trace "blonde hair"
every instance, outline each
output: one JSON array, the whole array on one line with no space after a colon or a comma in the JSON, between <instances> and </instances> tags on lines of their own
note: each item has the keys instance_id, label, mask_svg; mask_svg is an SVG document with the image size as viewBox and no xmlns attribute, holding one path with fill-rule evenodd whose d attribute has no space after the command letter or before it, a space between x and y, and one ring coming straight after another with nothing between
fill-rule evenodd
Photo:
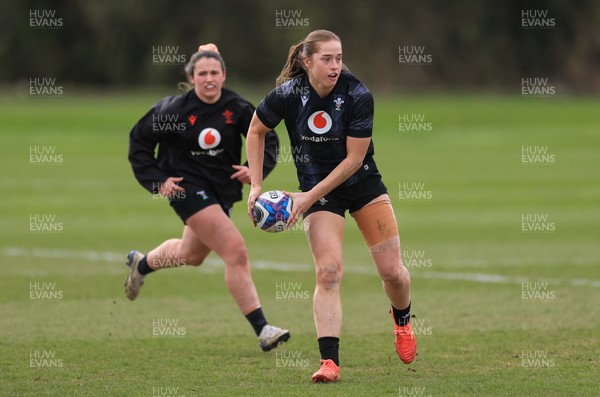
<instances>
[{"instance_id":1,"label":"blonde hair","mask_svg":"<svg viewBox=\"0 0 600 397\"><path fill-rule=\"evenodd\" d=\"M311 57L314 53L318 51L318 43L329 41L337 41L341 43L340 38L333 32L326 30L316 30L309 33L305 39L291 46L288 55L287 61L279 75L276 81L278 85L290 79L298 76L306 72L305 66L303 61L304 57ZM346 66L343 64L343 68L347 70Z\"/></svg>"}]
</instances>

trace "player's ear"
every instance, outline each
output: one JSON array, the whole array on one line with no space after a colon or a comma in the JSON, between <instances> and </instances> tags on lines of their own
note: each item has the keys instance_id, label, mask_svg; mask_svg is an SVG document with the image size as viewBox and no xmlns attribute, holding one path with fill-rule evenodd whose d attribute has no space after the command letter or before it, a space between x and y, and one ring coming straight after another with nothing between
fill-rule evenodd
<instances>
[{"instance_id":1,"label":"player's ear","mask_svg":"<svg viewBox=\"0 0 600 397\"><path fill-rule=\"evenodd\" d=\"M304 64L306 68L306 69L310 69L312 65L312 61L308 56L304 56L303 59Z\"/></svg>"}]
</instances>

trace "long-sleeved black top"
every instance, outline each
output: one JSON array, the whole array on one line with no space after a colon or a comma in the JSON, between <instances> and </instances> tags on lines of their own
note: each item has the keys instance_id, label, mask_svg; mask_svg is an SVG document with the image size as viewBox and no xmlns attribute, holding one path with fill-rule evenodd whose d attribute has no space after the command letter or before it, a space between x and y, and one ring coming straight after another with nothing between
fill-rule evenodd
<instances>
[{"instance_id":1,"label":"long-sleeved black top","mask_svg":"<svg viewBox=\"0 0 600 397\"><path fill-rule=\"evenodd\" d=\"M169 177L183 177L185 181L201 186L213 188L223 202L231 204L242 199L242 184L236 179L230 179L231 175L237 171L231 166L241 164L242 136L246 136L255 109L252 104L233 91L223 88L220 99L215 104L206 104L199 99L193 89L184 95L170 96L162 99L151 108L136 124L130 132L129 151L128 157L136 178L142 186L152 193L157 193L161 184ZM279 141L275 131L270 131L266 136L263 172L265 178L276 165Z\"/></svg>"}]
</instances>

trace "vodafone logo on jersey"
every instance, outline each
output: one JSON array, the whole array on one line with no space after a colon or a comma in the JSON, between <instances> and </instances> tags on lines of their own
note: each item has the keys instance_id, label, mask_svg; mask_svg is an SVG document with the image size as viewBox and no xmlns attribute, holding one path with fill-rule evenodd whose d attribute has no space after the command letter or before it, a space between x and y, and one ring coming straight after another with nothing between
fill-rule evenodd
<instances>
[{"instance_id":1,"label":"vodafone logo on jersey","mask_svg":"<svg viewBox=\"0 0 600 397\"><path fill-rule=\"evenodd\" d=\"M217 129L211 128L206 128L201 131L198 139L199 145L203 150L212 149L216 147L220 144L221 140L221 135Z\"/></svg>"},{"instance_id":2,"label":"vodafone logo on jersey","mask_svg":"<svg viewBox=\"0 0 600 397\"><path fill-rule=\"evenodd\" d=\"M328 113L324 111L316 111L309 117L308 122L308 126L311 131L317 134L325 134L331 129L332 125L332 120Z\"/></svg>"}]
</instances>

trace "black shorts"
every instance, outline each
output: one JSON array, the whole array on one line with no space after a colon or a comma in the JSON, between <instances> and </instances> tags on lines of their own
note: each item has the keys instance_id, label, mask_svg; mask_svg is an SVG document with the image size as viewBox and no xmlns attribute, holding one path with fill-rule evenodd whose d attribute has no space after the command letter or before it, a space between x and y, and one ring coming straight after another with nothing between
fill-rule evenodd
<instances>
[{"instance_id":1,"label":"black shorts","mask_svg":"<svg viewBox=\"0 0 600 397\"><path fill-rule=\"evenodd\" d=\"M170 205L180 218L186 224L187 219L196 213L209 206L215 204L219 204L228 217L230 213L233 204L225 204L220 201L218 196L214 190L185 182L177 183L186 190L179 193L169 198Z\"/></svg>"},{"instance_id":2,"label":"black shorts","mask_svg":"<svg viewBox=\"0 0 600 397\"><path fill-rule=\"evenodd\" d=\"M321 211L326 211L334 213L344 217L347 210L351 213L355 212L380 195L387 193L387 189L382 180L380 172L374 172L351 186L340 185L329 193L324 197L318 200L308 209L304 215L305 217L314 212Z\"/></svg>"}]
</instances>

